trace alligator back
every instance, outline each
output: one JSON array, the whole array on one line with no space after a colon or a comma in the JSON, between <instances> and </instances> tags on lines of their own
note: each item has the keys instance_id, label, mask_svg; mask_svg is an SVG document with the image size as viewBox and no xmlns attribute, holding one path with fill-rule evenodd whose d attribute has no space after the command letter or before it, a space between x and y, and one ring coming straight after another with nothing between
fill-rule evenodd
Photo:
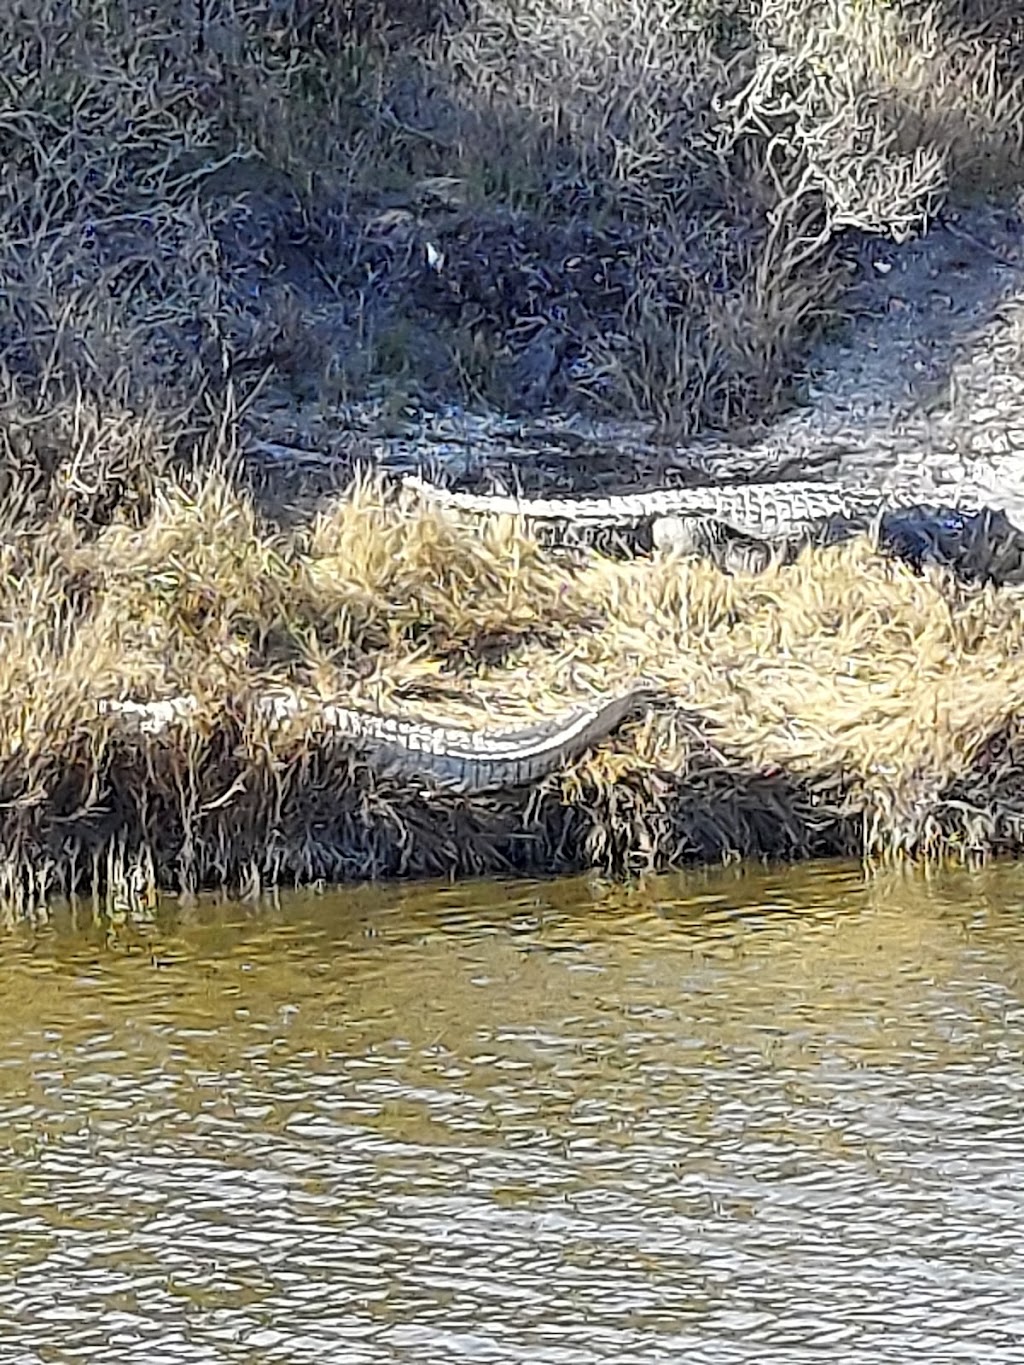
<instances>
[{"instance_id":1,"label":"alligator back","mask_svg":"<svg viewBox=\"0 0 1024 1365\"><path fill-rule=\"evenodd\" d=\"M652 697L656 688L643 679L622 692L573 707L552 719L512 729L475 731L459 726L391 716L335 704L304 700L293 692L276 692L257 699L256 709L274 729L291 720L350 741L353 748L378 773L470 794L528 786L539 781L608 736L642 700ZM194 698L182 697L163 702L101 701L99 711L117 717L123 728L159 735L176 725L187 724L198 708Z\"/></svg>"},{"instance_id":2,"label":"alligator back","mask_svg":"<svg viewBox=\"0 0 1024 1365\"><path fill-rule=\"evenodd\" d=\"M472 515L508 515L571 528L620 528L648 526L664 518L699 518L716 520L744 534L766 538L800 534L832 518L867 521L890 504L884 490L838 482L782 481L773 483L713 485L590 498L524 498L456 492L410 475L403 480L404 486L437 505Z\"/></svg>"}]
</instances>

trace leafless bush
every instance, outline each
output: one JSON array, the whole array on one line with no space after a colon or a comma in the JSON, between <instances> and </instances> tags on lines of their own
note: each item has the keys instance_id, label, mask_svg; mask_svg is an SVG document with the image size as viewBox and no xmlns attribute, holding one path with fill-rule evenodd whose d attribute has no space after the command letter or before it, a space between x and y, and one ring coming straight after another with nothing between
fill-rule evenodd
<instances>
[{"instance_id":1,"label":"leafless bush","mask_svg":"<svg viewBox=\"0 0 1024 1365\"><path fill-rule=\"evenodd\" d=\"M841 291L835 240L850 228L903 238L924 228L951 187L1012 180L1021 167L1022 84L994 9L984 23L951 25L949 10L870 0L603 0L583 7L565 0L477 0L429 7L403 0L364 5L171 0L154 7L54 1L7 8L0 30L7 55L0 126L0 256L7 309L0 319L0 382L13 400L44 406L80 392L104 404L177 415L203 393L207 413L219 410L230 382L240 397L269 380L280 401L330 403L379 381L438 398L468 381L473 391L503 401L654 411L681 429L729 422L776 399L801 344ZM755 383L735 338L734 318L756 318L753 336L763 357Z\"/></svg>"}]
</instances>

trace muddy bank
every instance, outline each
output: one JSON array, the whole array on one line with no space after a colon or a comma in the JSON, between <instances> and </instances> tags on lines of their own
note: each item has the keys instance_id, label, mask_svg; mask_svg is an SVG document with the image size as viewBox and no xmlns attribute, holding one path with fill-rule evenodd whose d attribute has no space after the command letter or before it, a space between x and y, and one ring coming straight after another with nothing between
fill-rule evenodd
<instances>
[{"instance_id":1,"label":"muddy bank","mask_svg":"<svg viewBox=\"0 0 1024 1365\"><path fill-rule=\"evenodd\" d=\"M991 496L997 505L1021 511L1024 449L1024 216L1016 201L949 205L921 238L901 244L864 236L849 242L850 278L844 301L847 319L814 344L793 372L791 400L759 423L740 424L724 436L707 431L675 440L655 420L622 420L561 412L526 417L455 404L411 410L389 435L378 402L353 405L348 439L324 421L275 442L271 426L253 420L244 449L253 469L264 480L347 478L354 458L397 475L421 468L455 486L489 491L520 490L528 495L593 494L711 481L837 476L898 487L917 497Z\"/></svg>"},{"instance_id":2,"label":"muddy bank","mask_svg":"<svg viewBox=\"0 0 1024 1365\"><path fill-rule=\"evenodd\" d=\"M0 778L4 894L12 902L107 884L189 890L212 884L249 888L299 881L592 869L611 874L738 857L800 858L830 854L972 859L1020 851L1024 842L1024 749L1018 722L1024 700L1024 599L1019 588L970 585L935 567L920 571L874 552L866 539L805 553L793 564L752 576L666 555L637 561L555 556L508 519L470 528L424 506L382 499L374 485L359 487L299 539L268 538L240 493L219 482L132 537L109 531L89 547L50 545L51 574L75 572L79 595L73 620L63 598L38 603L5 656ZM528 786L467 793L381 771L364 743L325 721L329 705L479 733L529 726L627 689L643 677L650 690L607 736L554 762ZM306 707L293 724L272 724L261 698L290 690ZM125 695L165 709L160 725L133 723L108 702ZM188 693L189 709L168 704ZM21 569L38 580L40 563Z\"/></svg>"}]
</instances>

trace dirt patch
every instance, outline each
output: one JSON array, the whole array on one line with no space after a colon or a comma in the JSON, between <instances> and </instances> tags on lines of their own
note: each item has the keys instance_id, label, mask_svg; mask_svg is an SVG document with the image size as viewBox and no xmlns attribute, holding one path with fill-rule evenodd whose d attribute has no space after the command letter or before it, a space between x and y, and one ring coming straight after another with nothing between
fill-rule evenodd
<instances>
[{"instance_id":1,"label":"dirt patch","mask_svg":"<svg viewBox=\"0 0 1024 1365\"><path fill-rule=\"evenodd\" d=\"M914 500L987 497L1019 520L1024 516L1021 457L1024 450L1024 214L1015 200L1001 203L950 206L921 238L902 244L852 234L844 244L850 271L846 321L814 345L792 385L799 401L765 422L735 430L726 438L702 434L681 444L670 441L655 421L629 423L560 414L526 420L452 407L409 423L403 435L374 437L373 460L394 474L420 467L459 486L537 494L612 492L658 484L780 477L848 476L900 487ZM280 467L312 470L330 455L282 445L275 450ZM273 466L275 451L256 446L252 457Z\"/></svg>"}]
</instances>

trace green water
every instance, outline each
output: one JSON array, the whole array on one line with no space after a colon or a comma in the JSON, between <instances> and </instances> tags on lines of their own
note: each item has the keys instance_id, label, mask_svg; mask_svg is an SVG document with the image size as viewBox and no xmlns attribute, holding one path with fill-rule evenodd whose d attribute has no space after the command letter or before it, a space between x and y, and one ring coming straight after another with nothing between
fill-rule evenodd
<instances>
[{"instance_id":1,"label":"green water","mask_svg":"<svg viewBox=\"0 0 1024 1365\"><path fill-rule=\"evenodd\" d=\"M851 869L815 868L772 875L663 879L629 891L575 882L357 891L263 905L162 909L154 924L107 933L85 913L0 935L0 1363L34 1361L368 1363L527 1362L545 1365L842 1361L849 1365L1024 1362L1024 870L866 882Z\"/></svg>"}]
</instances>

